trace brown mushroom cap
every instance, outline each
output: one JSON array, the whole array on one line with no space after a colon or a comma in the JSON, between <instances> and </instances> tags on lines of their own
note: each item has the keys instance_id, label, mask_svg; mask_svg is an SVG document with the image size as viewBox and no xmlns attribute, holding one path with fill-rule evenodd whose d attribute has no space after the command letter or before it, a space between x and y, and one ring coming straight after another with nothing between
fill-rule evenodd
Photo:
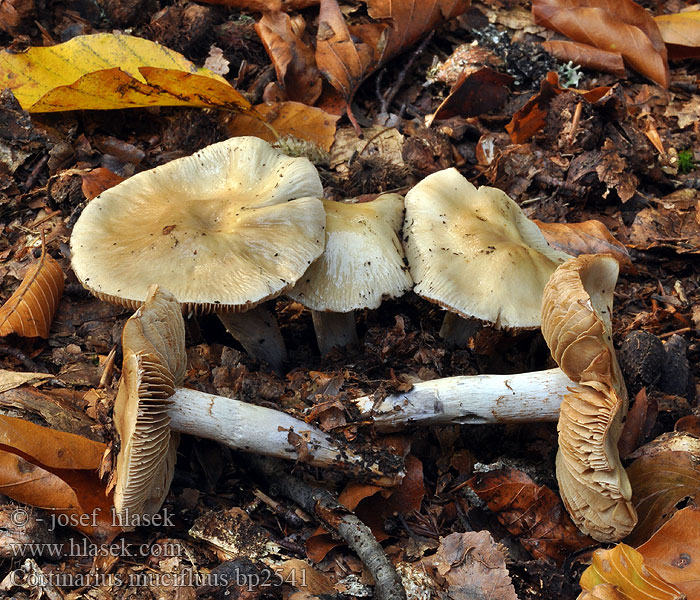
<instances>
[{"instance_id":1,"label":"brown mushroom cap","mask_svg":"<svg viewBox=\"0 0 700 600\"><path fill-rule=\"evenodd\" d=\"M120 451L117 460L114 499L116 513L123 516L130 515L152 514L158 511L167 494L173 476L178 438L170 433L170 419L167 414L169 398L184 380L186 363L184 323L179 303L172 294L153 285L148 291L146 301L126 323L122 335L122 343L124 356L121 379L114 409L114 422L121 441Z\"/></svg>"},{"instance_id":2,"label":"brown mushroom cap","mask_svg":"<svg viewBox=\"0 0 700 600\"><path fill-rule=\"evenodd\" d=\"M407 193L405 203L404 246L414 281L416 293L466 318L477 318L507 328L540 326L542 292L549 277L569 256L550 247L537 226L525 216L519 206L499 189L487 187L476 188L453 167L429 175Z\"/></svg>"},{"instance_id":3,"label":"brown mushroom cap","mask_svg":"<svg viewBox=\"0 0 700 600\"><path fill-rule=\"evenodd\" d=\"M209 146L192 155L138 174L105 191L88 204L75 225L71 238L72 266L81 283L100 298L135 309L145 299L148 287L154 283L164 286L188 309L204 312L219 310L244 311L289 289L323 250L325 217L321 200L323 190L317 171L307 159L287 157L256 137L238 137Z\"/></svg>"},{"instance_id":4,"label":"brown mushroom cap","mask_svg":"<svg viewBox=\"0 0 700 600\"><path fill-rule=\"evenodd\" d=\"M559 447L556 464L561 496L568 511L579 528L599 541L612 542L625 537L634 528L637 518L631 499L632 492L627 475L620 461L617 446L628 401L625 385L614 353L611 318L613 294L619 267L617 260L610 255L582 255L570 260L556 270L544 290L542 309L542 332L553 356L560 367L571 380L579 384L562 402L558 427Z\"/></svg>"},{"instance_id":5,"label":"brown mushroom cap","mask_svg":"<svg viewBox=\"0 0 700 600\"><path fill-rule=\"evenodd\" d=\"M364 308L376 309L381 303L382 299L398 297L412 287L412 281L404 262L404 253L398 236L403 220L403 197L397 194L385 194L370 202L360 203L345 203L324 200L326 216L326 243L324 253L311 266L288 294L292 298L312 310L342 313Z\"/></svg>"}]
</instances>

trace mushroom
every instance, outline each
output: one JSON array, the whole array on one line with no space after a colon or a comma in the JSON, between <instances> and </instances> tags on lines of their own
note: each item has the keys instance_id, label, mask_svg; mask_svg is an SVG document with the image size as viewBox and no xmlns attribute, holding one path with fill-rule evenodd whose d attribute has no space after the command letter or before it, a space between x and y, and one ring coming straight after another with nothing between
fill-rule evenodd
<instances>
[{"instance_id":1,"label":"mushroom","mask_svg":"<svg viewBox=\"0 0 700 600\"><path fill-rule=\"evenodd\" d=\"M448 309L440 334L450 344L465 345L485 320L500 328L535 328L539 326L542 292L549 276L570 256L550 247L537 226L525 216L519 206L502 191L491 187L476 188L453 167L429 175L407 193L405 201L404 246L417 294Z\"/></svg>"},{"instance_id":2,"label":"mushroom","mask_svg":"<svg viewBox=\"0 0 700 600\"><path fill-rule=\"evenodd\" d=\"M638 519L631 500L632 490L626 473L621 463L617 446L628 405L626 387L616 359L612 339L611 315L614 289L619 269L618 261L610 255L582 255L570 260L556 270L543 291L542 332L558 365L577 385L565 396L561 406L558 426L559 440L556 467L561 496L570 515L580 529L598 541L611 542L620 540L631 532Z\"/></svg>"},{"instance_id":3,"label":"mushroom","mask_svg":"<svg viewBox=\"0 0 700 600\"><path fill-rule=\"evenodd\" d=\"M289 158L256 137L239 137L208 146L195 154L140 173L103 192L86 206L74 227L71 239L72 267L82 284L101 299L136 309L145 298L148 287L155 282L169 288L187 312L218 314L227 328L254 357L266 360L279 370L287 355L274 314L254 308L290 289L323 250L325 217L321 200L323 189L316 169L306 158Z\"/></svg>"},{"instance_id":4,"label":"mushroom","mask_svg":"<svg viewBox=\"0 0 700 600\"><path fill-rule=\"evenodd\" d=\"M186 367L183 319L179 303L172 294L154 285L149 289L144 303L126 323L122 337L124 359L121 379L115 406L115 424L121 440L121 448L118 456L114 500L116 514L128 525L131 515L152 514L158 510L166 495L173 475L177 437L170 432L182 432L217 441L232 448L280 458L296 460L318 466L345 470L381 485L395 485L403 475L400 458L379 452L356 453L338 443L330 436L317 428L283 412L181 387Z\"/></svg>"},{"instance_id":5,"label":"mushroom","mask_svg":"<svg viewBox=\"0 0 700 600\"><path fill-rule=\"evenodd\" d=\"M377 309L383 299L398 297L412 286L398 234L403 220L403 197L397 194L384 194L370 202L360 203L324 201L326 216L326 240L324 253L307 271L287 295L311 310L319 348L322 354L326 354L333 346L342 347L357 341L353 310L366 308Z\"/></svg>"}]
</instances>

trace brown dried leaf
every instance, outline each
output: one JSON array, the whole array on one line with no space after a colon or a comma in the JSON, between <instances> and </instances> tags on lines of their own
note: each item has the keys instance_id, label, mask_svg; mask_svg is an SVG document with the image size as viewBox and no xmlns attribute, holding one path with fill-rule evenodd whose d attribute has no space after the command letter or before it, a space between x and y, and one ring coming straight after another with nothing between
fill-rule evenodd
<instances>
[{"instance_id":1,"label":"brown dried leaf","mask_svg":"<svg viewBox=\"0 0 700 600\"><path fill-rule=\"evenodd\" d=\"M481 598L486 599L517 600L517 596L505 563L505 557L487 530L478 532L453 533L443 538L435 556L423 561L436 569L439 574L445 578L448 584L447 597L457 599Z\"/></svg>"},{"instance_id":2,"label":"brown dried leaf","mask_svg":"<svg viewBox=\"0 0 700 600\"><path fill-rule=\"evenodd\" d=\"M664 87L668 87L670 77L667 61L667 51L657 24L646 10L631 0L534 0L532 8L536 23L551 28L576 41L588 44L607 51L619 52L632 68Z\"/></svg>"},{"instance_id":3,"label":"brown dried leaf","mask_svg":"<svg viewBox=\"0 0 700 600\"><path fill-rule=\"evenodd\" d=\"M316 62L320 70L335 89L339 91L348 105L356 90L364 79L378 63L381 55L380 44L385 44L383 35L388 25L375 23L360 25L348 26L338 5L337 0L321 0L316 45Z\"/></svg>"},{"instance_id":4,"label":"brown dried leaf","mask_svg":"<svg viewBox=\"0 0 700 600\"><path fill-rule=\"evenodd\" d=\"M434 29L443 23L463 13L470 5L469 0L367 0L368 14L374 19L387 21L391 24L387 32L386 43L381 54L377 67L407 49Z\"/></svg>"},{"instance_id":5,"label":"brown dried leaf","mask_svg":"<svg viewBox=\"0 0 700 600\"><path fill-rule=\"evenodd\" d=\"M677 451L662 451L654 454L640 457L627 468L627 472L633 492L633 501L639 517L638 524L627 539L628 543L637 545L647 540L675 511L676 504L687 497L695 498L700 492L700 471L697 458L689 452Z\"/></svg>"},{"instance_id":6,"label":"brown dried leaf","mask_svg":"<svg viewBox=\"0 0 700 600\"><path fill-rule=\"evenodd\" d=\"M619 261L622 271L633 269L631 258L625 246L617 240L603 223L597 220L590 220L579 223L545 223L538 220L534 220L549 244L555 248L573 256L577 256L581 254L611 254Z\"/></svg>"},{"instance_id":7,"label":"brown dried leaf","mask_svg":"<svg viewBox=\"0 0 700 600\"><path fill-rule=\"evenodd\" d=\"M309 106L296 102L284 102L257 105L253 108L274 128L281 137L290 136L312 143L327 152L333 144L338 116L332 115L319 108ZM235 114L226 125L227 131L231 136L252 135L262 138L269 142L276 142L275 136L259 119L243 114Z\"/></svg>"},{"instance_id":8,"label":"brown dried leaf","mask_svg":"<svg viewBox=\"0 0 700 600\"><path fill-rule=\"evenodd\" d=\"M60 264L44 250L39 260L29 268L22 282L15 292L0 309L0 337L14 333L24 337L41 337L48 340L50 327L64 287L64 277Z\"/></svg>"},{"instance_id":9,"label":"brown dried leaf","mask_svg":"<svg viewBox=\"0 0 700 600\"><path fill-rule=\"evenodd\" d=\"M493 71L486 66L469 74L465 74L456 82L447 98L443 101L427 123L428 127L436 119L447 119L455 116L472 117L500 109L505 103L509 94L507 86L513 81L513 77Z\"/></svg>"},{"instance_id":10,"label":"brown dried leaf","mask_svg":"<svg viewBox=\"0 0 700 600\"><path fill-rule=\"evenodd\" d=\"M685 597L677 588L665 581L651 568L646 564L643 556L633 548L621 543L610 549L599 549L594 553L591 566L586 569L581 578L580 585L584 591L591 592L596 586L606 583L614 585L621 594L623 598L631 600L641 599L650 600L681 600Z\"/></svg>"},{"instance_id":11,"label":"brown dried leaf","mask_svg":"<svg viewBox=\"0 0 700 600\"><path fill-rule=\"evenodd\" d=\"M249 12L260 12L265 13L270 12L283 11L287 12L301 10L319 4L319 0L201 0L209 4L222 5Z\"/></svg>"},{"instance_id":12,"label":"brown dried leaf","mask_svg":"<svg viewBox=\"0 0 700 600\"><path fill-rule=\"evenodd\" d=\"M659 15L654 18L660 30L663 39L667 46L670 59L676 59L695 58L700 57L700 6L695 5L679 13L667 15Z\"/></svg>"},{"instance_id":13,"label":"brown dried leaf","mask_svg":"<svg viewBox=\"0 0 700 600\"><path fill-rule=\"evenodd\" d=\"M289 100L311 105L319 98L322 90L322 80L315 61L313 49L295 34L290 17L285 13L277 11L264 14L255 27L275 68L278 80L283 86Z\"/></svg>"},{"instance_id":14,"label":"brown dried leaf","mask_svg":"<svg viewBox=\"0 0 700 600\"><path fill-rule=\"evenodd\" d=\"M122 530L112 526L111 500L105 493L105 488L96 474L107 445L70 433L66 433L39 426L20 419L0 415L0 492L16 500L57 514L66 515L70 526L89 535L104 539L111 539Z\"/></svg>"},{"instance_id":15,"label":"brown dried leaf","mask_svg":"<svg viewBox=\"0 0 700 600\"><path fill-rule=\"evenodd\" d=\"M82 192L87 200L91 200L106 190L125 180L125 178L120 176L108 169L103 167L99 167L88 171L80 172L82 180Z\"/></svg>"},{"instance_id":16,"label":"brown dried leaf","mask_svg":"<svg viewBox=\"0 0 700 600\"><path fill-rule=\"evenodd\" d=\"M565 62L571 61L586 68L611 73L620 77L625 77L625 71L624 62L621 53L603 50L587 44L562 40L543 41L541 46L560 61Z\"/></svg>"},{"instance_id":17,"label":"brown dried leaf","mask_svg":"<svg viewBox=\"0 0 700 600\"><path fill-rule=\"evenodd\" d=\"M538 486L526 473L510 468L477 474L466 483L470 486L496 515L498 519L513 535L520 536L519 541L535 558L554 560L560 566L567 556L576 550L595 544L593 540L581 533L568 516L561 501L553 491L544 486Z\"/></svg>"},{"instance_id":18,"label":"brown dried leaf","mask_svg":"<svg viewBox=\"0 0 700 600\"><path fill-rule=\"evenodd\" d=\"M647 397L646 388L642 388L636 396L633 404L626 417L623 429L618 442L618 450L621 458L625 458L637 449L651 430L656 421L658 414L658 405L656 401Z\"/></svg>"},{"instance_id":19,"label":"brown dried leaf","mask_svg":"<svg viewBox=\"0 0 700 600\"><path fill-rule=\"evenodd\" d=\"M646 564L652 568L668 582L676 586L689 598L700 598L700 509L692 507L686 507L678 512L666 523L644 544L636 549L643 555Z\"/></svg>"}]
</instances>

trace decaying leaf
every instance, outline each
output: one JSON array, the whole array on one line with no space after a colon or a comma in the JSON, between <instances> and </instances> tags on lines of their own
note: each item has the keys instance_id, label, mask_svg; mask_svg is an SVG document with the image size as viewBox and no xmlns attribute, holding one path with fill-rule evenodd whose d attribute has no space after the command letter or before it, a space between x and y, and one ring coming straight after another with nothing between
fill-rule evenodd
<instances>
[{"instance_id":1,"label":"decaying leaf","mask_svg":"<svg viewBox=\"0 0 700 600\"><path fill-rule=\"evenodd\" d=\"M0 85L10 88L24 109L30 112L47 112L94 109L99 110L154 106L195 106L247 111L251 108L250 103L222 77L203 69L199 69L181 55L156 43L133 36L103 33L76 37L67 42L53 46L31 48L25 52L15 54L5 51L0 53Z\"/></svg>"},{"instance_id":2,"label":"decaying leaf","mask_svg":"<svg viewBox=\"0 0 700 600\"><path fill-rule=\"evenodd\" d=\"M590 220L579 223L545 223L538 220L534 220L550 246L574 256L582 254L612 254L619 262L623 271L632 269L632 263L631 258L625 246L617 240L602 222L595 220Z\"/></svg>"},{"instance_id":3,"label":"decaying leaf","mask_svg":"<svg viewBox=\"0 0 700 600\"><path fill-rule=\"evenodd\" d=\"M697 191L690 189L680 189L661 199L652 202L657 206L642 209L637 214L630 228L630 246L639 250L646 250L654 248L666 248L674 250L677 254L700 254L700 206L697 200Z\"/></svg>"},{"instance_id":4,"label":"decaying leaf","mask_svg":"<svg viewBox=\"0 0 700 600\"><path fill-rule=\"evenodd\" d=\"M39 260L29 268L22 282L15 292L0 309L0 337L14 333L24 337L40 337L47 339L49 335L50 326L63 291L64 283L64 275L59 263L48 254L44 248Z\"/></svg>"},{"instance_id":5,"label":"decaying leaf","mask_svg":"<svg viewBox=\"0 0 700 600\"><path fill-rule=\"evenodd\" d=\"M423 563L435 569L448 583L446 597L455 599L488 598L503 600L517 600L517 596L505 563L505 557L487 530L478 532L453 533L443 538L435 555L429 559L424 559Z\"/></svg>"},{"instance_id":6,"label":"decaying leaf","mask_svg":"<svg viewBox=\"0 0 700 600\"><path fill-rule=\"evenodd\" d=\"M619 52L613 52L594 47L588 44L563 40L542 41L542 45L549 53L562 62L571 62L586 68L611 73L620 77L624 77L625 73L624 62L622 56Z\"/></svg>"},{"instance_id":7,"label":"decaying leaf","mask_svg":"<svg viewBox=\"0 0 700 600\"><path fill-rule=\"evenodd\" d=\"M0 492L18 501L58 514L67 516L66 522L78 530L101 539L111 539L122 530L112 526L111 500L105 493L105 488L96 474L107 445L77 435L45 428L23 420L0 415Z\"/></svg>"},{"instance_id":8,"label":"decaying leaf","mask_svg":"<svg viewBox=\"0 0 700 600\"><path fill-rule=\"evenodd\" d=\"M269 11L295 11L319 4L319 0L202 0L210 4L216 4L231 7L250 12L260 12L265 13Z\"/></svg>"},{"instance_id":9,"label":"decaying leaf","mask_svg":"<svg viewBox=\"0 0 700 600\"><path fill-rule=\"evenodd\" d=\"M321 0L316 45L316 62L319 69L332 85L343 97L348 105L356 90L364 79L378 63L381 54L380 45L385 43L383 35L387 25L377 23L349 26L346 22L336 0Z\"/></svg>"},{"instance_id":10,"label":"decaying leaf","mask_svg":"<svg viewBox=\"0 0 700 600\"><path fill-rule=\"evenodd\" d=\"M631 0L534 0L532 8L536 23L551 28L576 41L591 45L607 51L619 52L632 68L663 87L668 87L670 75L667 60L667 51L657 24L646 10Z\"/></svg>"},{"instance_id":11,"label":"decaying leaf","mask_svg":"<svg viewBox=\"0 0 700 600\"><path fill-rule=\"evenodd\" d=\"M689 598L700 598L700 509L692 507L687 507L677 512L645 543L636 549L643 555L646 564L652 568L664 579L669 583L676 586Z\"/></svg>"},{"instance_id":12,"label":"decaying leaf","mask_svg":"<svg viewBox=\"0 0 700 600\"><path fill-rule=\"evenodd\" d=\"M515 79L511 76L499 73L487 67L483 67L477 71L464 75L456 82L447 98L441 103L436 111L427 121L428 126L436 119L447 119L458 115L466 118L476 116L502 108L508 98L509 92L507 86Z\"/></svg>"},{"instance_id":13,"label":"decaying leaf","mask_svg":"<svg viewBox=\"0 0 700 600\"><path fill-rule=\"evenodd\" d=\"M89 171L84 171L80 172L82 180L82 192L87 200L91 200L106 190L125 180L125 178L120 176L106 168L102 167L98 167Z\"/></svg>"},{"instance_id":14,"label":"decaying leaf","mask_svg":"<svg viewBox=\"0 0 700 600\"><path fill-rule=\"evenodd\" d=\"M700 5L694 5L681 12L674 14L656 16L655 20L660 30L663 39L667 46L670 59L700 58Z\"/></svg>"},{"instance_id":15,"label":"decaying leaf","mask_svg":"<svg viewBox=\"0 0 700 600\"><path fill-rule=\"evenodd\" d=\"M289 100L311 105L320 97L322 89L322 80L315 61L313 49L296 34L291 19L285 12L268 12L256 23L255 27L275 68L278 80L283 86ZM303 18L298 16L301 21L303 30Z\"/></svg>"},{"instance_id":16,"label":"decaying leaf","mask_svg":"<svg viewBox=\"0 0 700 600\"><path fill-rule=\"evenodd\" d=\"M46 379L53 377L53 374L43 373L19 372L4 370L0 370L0 393L7 391L26 384L37 384Z\"/></svg>"},{"instance_id":17,"label":"decaying leaf","mask_svg":"<svg viewBox=\"0 0 700 600\"><path fill-rule=\"evenodd\" d=\"M621 543L610 549L599 549L593 555L592 564L583 574L580 581L581 588L587 592L592 592L596 586L607 583L614 585L625 600L683 600L684 596L679 589L668 583L646 564L642 554L626 544Z\"/></svg>"},{"instance_id":18,"label":"decaying leaf","mask_svg":"<svg viewBox=\"0 0 700 600\"><path fill-rule=\"evenodd\" d=\"M531 137L545 126L548 109L552 98L566 90L559 85L559 75L555 72L549 72L546 77L541 83L539 92L535 95L513 115L512 119L505 127L508 132L513 143L520 144L527 142ZM582 98L589 102L593 103L601 99L612 88L603 86L587 91L571 90L571 88L565 88L569 91L580 93Z\"/></svg>"},{"instance_id":19,"label":"decaying leaf","mask_svg":"<svg viewBox=\"0 0 700 600\"><path fill-rule=\"evenodd\" d=\"M568 516L561 501L554 492L545 486L539 486L524 472L510 468L476 474L468 483L511 534L518 536L520 543L536 558L554 560L559 566L574 551L596 543L591 538L581 533Z\"/></svg>"},{"instance_id":20,"label":"decaying leaf","mask_svg":"<svg viewBox=\"0 0 700 600\"><path fill-rule=\"evenodd\" d=\"M627 539L630 544L637 545L647 540L660 526L672 516L678 503L686 497L695 498L700 492L700 472L698 456L700 456L700 439L696 446L699 454L695 456L690 452L669 450L642 456L633 462L627 469L633 492L633 501L639 517L638 524Z\"/></svg>"},{"instance_id":21,"label":"decaying leaf","mask_svg":"<svg viewBox=\"0 0 700 600\"><path fill-rule=\"evenodd\" d=\"M339 117L328 113L319 108L291 101L287 102L256 105L255 110L267 123L273 127L280 137L289 136L312 143L327 152L332 146L336 129L336 123ZM245 114L235 114L226 124L227 131L231 136L252 135L262 138L269 142L275 142L277 138L259 119Z\"/></svg>"}]
</instances>

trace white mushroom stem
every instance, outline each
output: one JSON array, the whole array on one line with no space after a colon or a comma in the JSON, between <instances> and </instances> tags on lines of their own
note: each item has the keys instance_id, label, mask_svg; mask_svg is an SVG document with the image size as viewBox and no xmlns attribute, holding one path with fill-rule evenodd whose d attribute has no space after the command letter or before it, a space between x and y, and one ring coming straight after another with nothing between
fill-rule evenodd
<instances>
[{"instance_id":1,"label":"white mushroom stem","mask_svg":"<svg viewBox=\"0 0 700 600\"><path fill-rule=\"evenodd\" d=\"M391 486L400 482L404 473L400 468L391 469L392 460L386 453L372 452L360 454L341 446L328 435L316 427L280 411L190 389L178 388L169 399L172 403L168 410L171 430L213 440L234 449L290 460L296 460L320 467L330 467L370 478L378 485ZM382 470L377 463L382 458Z\"/></svg>"},{"instance_id":2,"label":"white mushroom stem","mask_svg":"<svg viewBox=\"0 0 700 600\"><path fill-rule=\"evenodd\" d=\"M276 372L281 373L287 358L286 348L275 315L264 305L260 305L243 313L219 313L219 318L229 332L244 348L249 355L256 359L268 362Z\"/></svg>"},{"instance_id":3,"label":"white mushroom stem","mask_svg":"<svg viewBox=\"0 0 700 600\"><path fill-rule=\"evenodd\" d=\"M510 375L490 375L458 376L417 383L409 392L387 396L377 404L370 395L353 400L364 418L372 418L377 431L393 431L413 425L513 423L545 421L557 421L560 405L569 388L576 385L558 368L548 370Z\"/></svg>"},{"instance_id":4,"label":"white mushroom stem","mask_svg":"<svg viewBox=\"0 0 700 600\"><path fill-rule=\"evenodd\" d=\"M471 319L464 318L453 312L446 312L439 334L448 345L461 348L468 346L470 340L483 327L483 322L477 319L469 318Z\"/></svg>"},{"instance_id":5,"label":"white mushroom stem","mask_svg":"<svg viewBox=\"0 0 700 600\"><path fill-rule=\"evenodd\" d=\"M312 317L317 341L321 355L327 354L333 347L337 347L341 348L351 344L357 344L358 340L355 323L354 311L344 312L346 313L314 311L312 309Z\"/></svg>"}]
</instances>

